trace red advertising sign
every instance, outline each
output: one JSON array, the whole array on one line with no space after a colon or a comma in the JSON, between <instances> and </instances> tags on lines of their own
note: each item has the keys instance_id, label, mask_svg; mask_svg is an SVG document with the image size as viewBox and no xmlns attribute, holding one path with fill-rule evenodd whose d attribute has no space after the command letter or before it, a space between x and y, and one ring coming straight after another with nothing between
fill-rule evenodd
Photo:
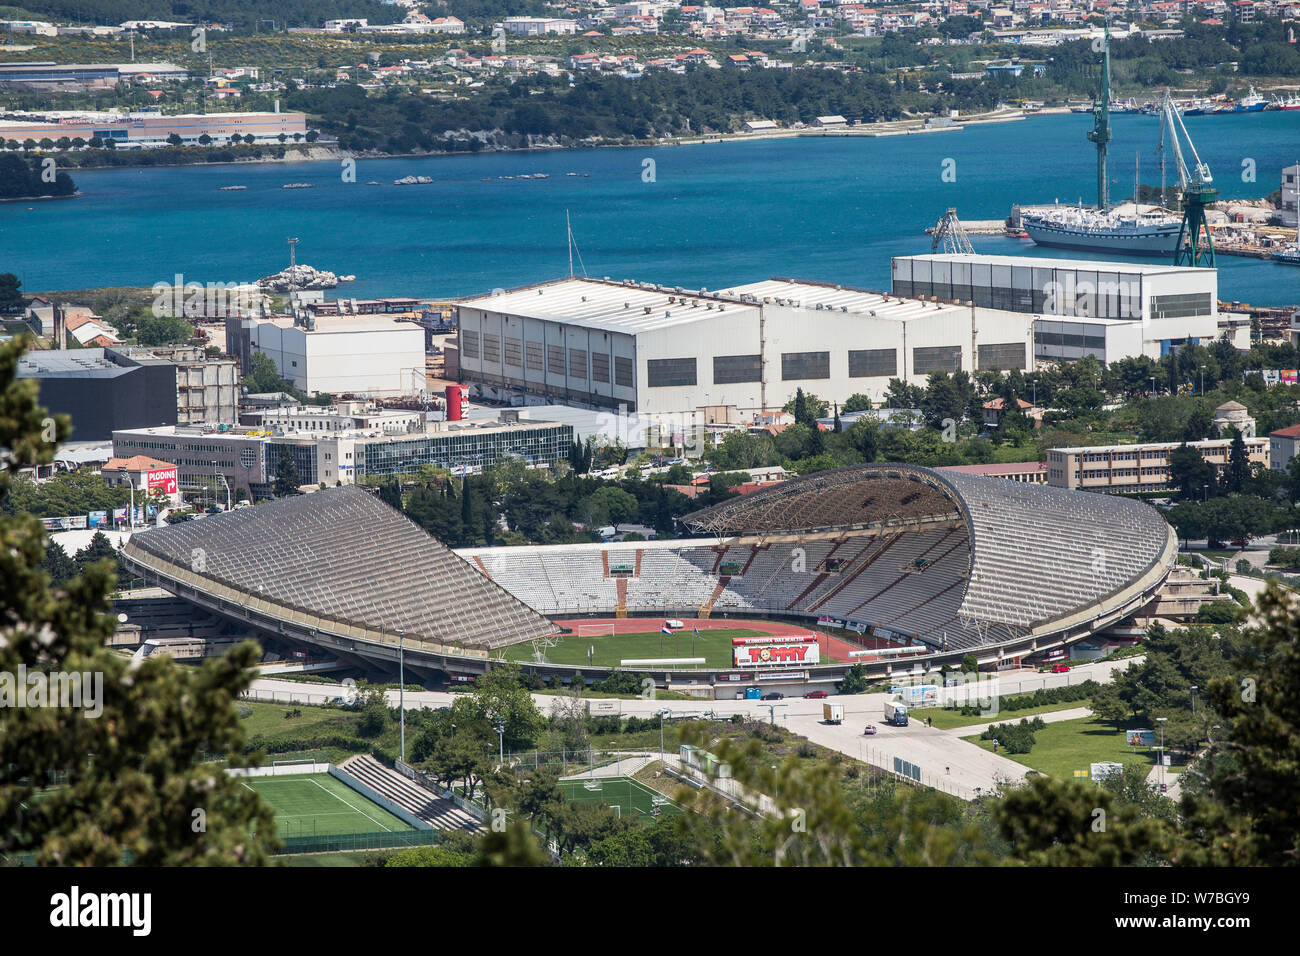
<instances>
[{"instance_id":1,"label":"red advertising sign","mask_svg":"<svg viewBox=\"0 0 1300 956\"><path fill-rule=\"evenodd\" d=\"M174 467L147 471L147 487L151 492L156 488L168 495L174 495L178 493L178 469Z\"/></svg>"}]
</instances>

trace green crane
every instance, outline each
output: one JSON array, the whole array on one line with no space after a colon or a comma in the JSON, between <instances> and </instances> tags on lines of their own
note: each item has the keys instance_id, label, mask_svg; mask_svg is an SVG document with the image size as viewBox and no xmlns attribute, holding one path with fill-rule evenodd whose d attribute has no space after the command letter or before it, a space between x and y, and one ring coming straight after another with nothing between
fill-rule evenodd
<instances>
[{"instance_id":1,"label":"green crane","mask_svg":"<svg viewBox=\"0 0 1300 956\"><path fill-rule=\"evenodd\" d=\"M1166 135L1173 150L1183 208L1183 218L1175 253L1174 265L1215 267L1215 253L1205 209L1216 201L1218 193L1213 183L1209 166L1201 161L1180 114L1168 90L1166 90L1162 108L1161 151L1165 146ZM1190 172L1184 158L1180 143L1179 130L1186 139L1194 164Z\"/></svg>"},{"instance_id":2,"label":"green crane","mask_svg":"<svg viewBox=\"0 0 1300 956\"><path fill-rule=\"evenodd\" d=\"M1108 208L1108 184L1106 163L1108 144L1113 137L1109 122L1110 88L1109 30L1107 21L1103 36L1103 62L1102 66L1100 96L1094 102L1093 110L1094 118L1094 128L1088 134L1088 139L1096 144L1097 156L1097 183L1098 209L1104 213Z\"/></svg>"}]
</instances>

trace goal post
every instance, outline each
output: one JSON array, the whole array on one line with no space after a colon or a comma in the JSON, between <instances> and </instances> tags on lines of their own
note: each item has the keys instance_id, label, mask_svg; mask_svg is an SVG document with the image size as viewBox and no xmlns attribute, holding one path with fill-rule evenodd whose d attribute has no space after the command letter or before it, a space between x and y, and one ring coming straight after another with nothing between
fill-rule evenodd
<instances>
[{"instance_id":1,"label":"goal post","mask_svg":"<svg viewBox=\"0 0 1300 956\"><path fill-rule=\"evenodd\" d=\"M609 622L598 624L582 624L578 625L577 634L578 638L614 636L616 627L615 623Z\"/></svg>"}]
</instances>

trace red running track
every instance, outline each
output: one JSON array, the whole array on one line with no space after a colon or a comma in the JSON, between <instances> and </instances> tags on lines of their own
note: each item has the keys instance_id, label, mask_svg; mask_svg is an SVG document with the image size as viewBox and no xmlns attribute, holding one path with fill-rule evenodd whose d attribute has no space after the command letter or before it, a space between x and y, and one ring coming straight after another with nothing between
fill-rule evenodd
<instances>
[{"instance_id":1,"label":"red running track","mask_svg":"<svg viewBox=\"0 0 1300 956\"><path fill-rule=\"evenodd\" d=\"M800 637L813 636L818 637L822 655L835 662L850 662L849 652L872 646L893 646L886 642L864 636L862 645L853 644L822 632L792 624L765 620L737 619L697 619L681 618L687 632L698 627L699 631L741 629L752 630L766 635ZM641 617L637 618L598 618L554 619L554 623L578 633L579 626L612 626L615 634L629 634L652 633L658 630L665 618Z\"/></svg>"}]
</instances>

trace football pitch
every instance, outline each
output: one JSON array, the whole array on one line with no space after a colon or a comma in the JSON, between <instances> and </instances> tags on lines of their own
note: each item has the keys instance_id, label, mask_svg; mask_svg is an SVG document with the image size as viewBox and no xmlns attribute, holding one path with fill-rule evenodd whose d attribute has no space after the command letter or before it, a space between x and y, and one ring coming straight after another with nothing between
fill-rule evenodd
<instances>
[{"instance_id":1,"label":"football pitch","mask_svg":"<svg viewBox=\"0 0 1300 956\"><path fill-rule=\"evenodd\" d=\"M412 831L412 827L326 773L271 777L256 777L243 780L243 785L257 792L274 809L278 836L282 838L380 832Z\"/></svg>"},{"instance_id":2,"label":"football pitch","mask_svg":"<svg viewBox=\"0 0 1300 956\"><path fill-rule=\"evenodd\" d=\"M689 626L671 636L656 631L643 633L579 635L575 633L560 637L556 645L545 650L547 662L564 665L587 665L589 648L594 652L589 663L599 666L619 667L622 659L647 659L693 657L705 657L705 667L729 669L733 666L732 638L766 636L761 632L749 629L701 630L697 639ZM533 662L533 649L531 643L512 645L506 652L507 659L524 662Z\"/></svg>"},{"instance_id":3,"label":"football pitch","mask_svg":"<svg viewBox=\"0 0 1300 956\"><path fill-rule=\"evenodd\" d=\"M570 803L602 803L611 808L618 807L619 816L639 819L649 819L656 816L680 814L682 810L662 795L635 780L625 777L559 781L558 786Z\"/></svg>"}]
</instances>

